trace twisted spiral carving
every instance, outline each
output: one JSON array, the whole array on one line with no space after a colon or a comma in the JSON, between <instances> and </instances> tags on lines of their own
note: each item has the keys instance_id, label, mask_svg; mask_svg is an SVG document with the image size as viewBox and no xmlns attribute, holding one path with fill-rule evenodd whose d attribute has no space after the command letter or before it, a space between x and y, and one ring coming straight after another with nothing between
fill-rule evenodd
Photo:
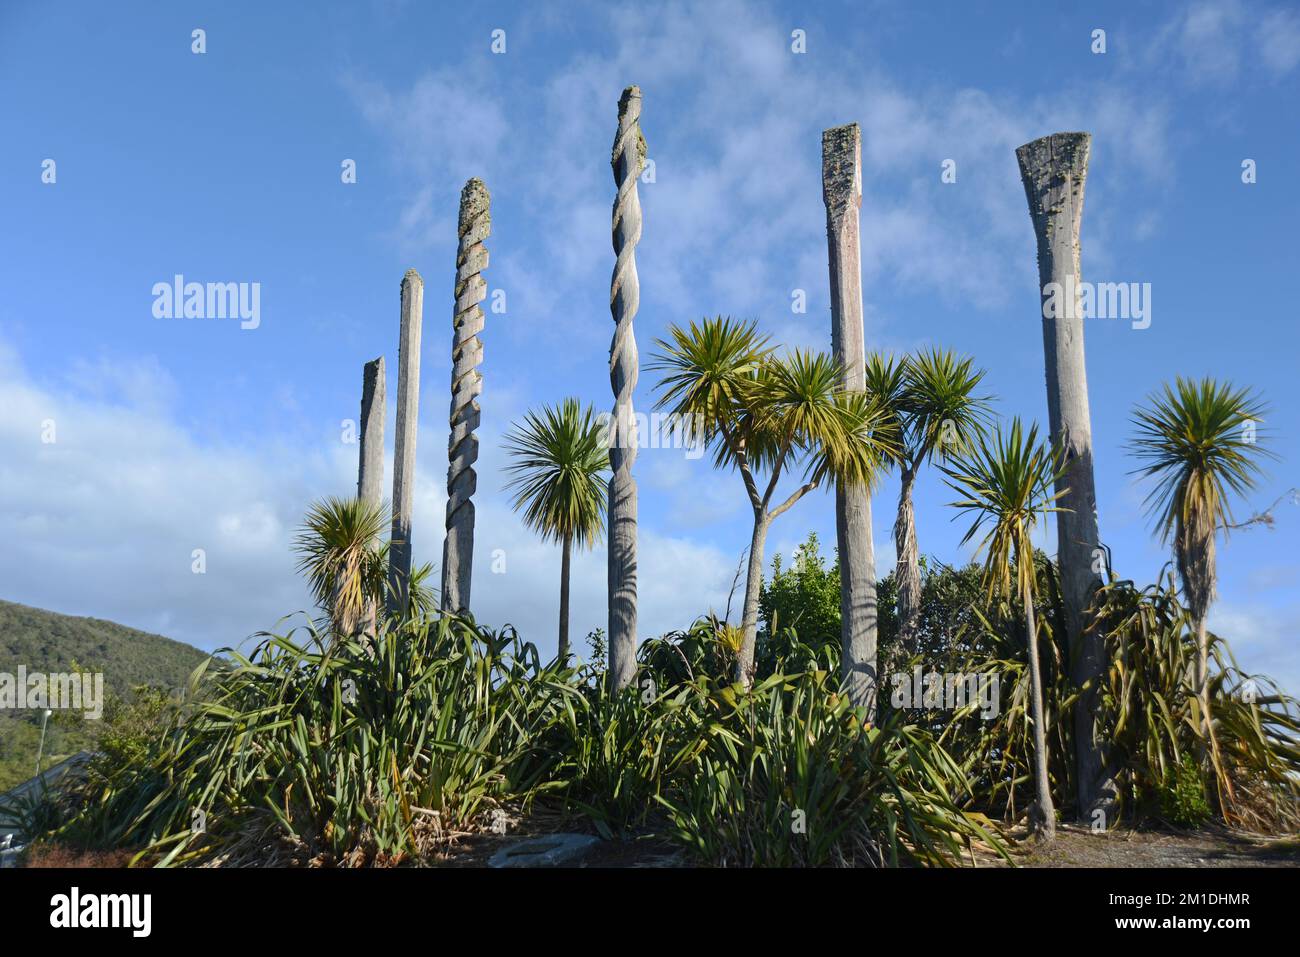
<instances>
[{"instance_id":1,"label":"twisted spiral carving","mask_svg":"<svg viewBox=\"0 0 1300 957\"><path fill-rule=\"evenodd\" d=\"M474 508L471 498L476 488L476 474L473 466L478 457L478 440L475 433L481 419L477 398L482 392L482 377L478 369L484 355L480 334L486 321L480 304L486 296L487 288L482 272L488 266L488 251L483 241L490 235L490 196L484 183L475 177L466 183L461 194L458 229L459 240L455 286L452 357L448 487L443 569L443 608L464 611L469 605L473 542Z\"/></svg>"},{"instance_id":2,"label":"twisted spiral carving","mask_svg":"<svg viewBox=\"0 0 1300 957\"><path fill-rule=\"evenodd\" d=\"M642 220L637 183L644 161L645 147L640 128L641 96L639 87L633 86L625 90L620 100L619 129L612 156L612 165L618 190L613 209L612 237L616 260L611 281L610 308L616 326L610 350L610 377L614 399L614 426L617 431L610 458L615 480L630 473L637 451L632 395L638 380L638 352L634 334L633 321L639 309L639 280L635 259L635 249L641 238Z\"/></svg>"},{"instance_id":3,"label":"twisted spiral carving","mask_svg":"<svg viewBox=\"0 0 1300 957\"><path fill-rule=\"evenodd\" d=\"M632 324L639 307L639 283L634 252L641 237L642 219L636 183L645 161L645 143L640 131L641 93L635 85L623 92L619 105L619 123L610 161L618 188L612 215L612 239L616 260L611 280L610 308L615 325L609 360L611 386L615 402L610 430L609 533L608 563L609 605L609 677L615 689L628 686L634 678L637 616L637 489L631 470L637 455L637 435L633 411L633 394L638 378L638 353Z\"/></svg>"}]
</instances>

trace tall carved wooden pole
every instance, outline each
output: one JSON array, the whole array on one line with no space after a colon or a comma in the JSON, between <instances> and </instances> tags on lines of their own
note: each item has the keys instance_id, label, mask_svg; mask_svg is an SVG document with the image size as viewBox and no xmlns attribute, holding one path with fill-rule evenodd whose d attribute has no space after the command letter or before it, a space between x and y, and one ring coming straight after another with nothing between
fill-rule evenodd
<instances>
[{"instance_id":1,"label":"tall carved wooden pole","mask_svg":"<svg viewBox=\"0 0 1300 957\"><path fill-rule=\"evenodd\" d=\"M459 211L457 266L453 328L448 486L443 557L441 606L444 611L466 611L470 606L475 512L471 498L476 488L476 475L473 466L478 456L478 439L474 433L480 423L480 408L477 399L482 390L482 377L478 369L484 352L480 336L486 320L480 305L488 291L482 273L488 264L488 252L484 242L490 233L490 197L484 182L474 177L462 189Z\"/></svg>"},{"instance_id":2,"label":"tall carved wooden pole","mask_svg":"<svg viewBox=\"0 0 1300 957\"><path fill-rule=\"evenodd\" d=\"M365 364L363 371L363 388L361 404L359 464L357 497L364 503L376 508L381 504L384 474L384 423L386 408L386 373L385 360L382 356Z\"/></svg>"},{"instance_id":3,"label":"tall carved wooden pole","mask_svg":"<svg viewBox=\"0 0 1300 957\"><path fill-rule=\"evenodd\" d=\"M865 388L865 363L859 227L861 196L861 133L856 123L823 131L823 197L826 208L831 298L833 355L843 370L845 389L860 390ZM865 487L836 485L836 519L841 581L842 676L851 701L874 715L877 690L877 596L870 493Z\"/></svg>"},{"instance_id":4,"label":"tall carved wooden pole","mask_svg":"<svg viewBox=\"0 0 1300 957\"><path fill-rule=\"evenodd\" d=\"M422 279L414 269L408 269L401 284L401 314L397 410L389 576L388 615L394 618L405 617L409 605L409 584L411 565L411 531L418 418L423 286Z\"/></svg>"},{"instance_id":5,"label":"tall carved wooden pole","mask_svg":"<svg viewBox=\"0 0 1300 957\"><path fill-rule=\"evenodd\" d=\"M380 356L364 365L360 420L358 488L357 497L363 504L373 509L379 509L382 504L384 472L384 423L386 411L386 370L384 357ZM362 629L373 634L378 623L377 598L367 599Z\"/></svg>"},{"instance_id":6,"label":"tall carved wooden pole","mask_svg":"<svg viewBox=\"0 0 1300 957\"><path fill-rule=\"evenodd\" d=\"M1065 472L1056 482L1056 491L1064 493L1058 504L1063 510L1057 513L1058 559L1074 683L1079 686L1102 675L1105 665L1102 635L1084 632L1086 610L1101 579L1089 403L1085 365L1083 319L1074 296L1080 282L1080 233L1090 149L1089 133L1056 133L1028 143L1016 151L1037 243L1048 409L1052 443L1065 457ZM1103 771L1105 751L1097 730L1098 696L1095 688L1077 700L1074 711L1077 770L1077 796L1081 818L1091 824L1095 809L1107 810L1113 800L1114 786L1109 773Z\"/></svg>"},{"instance_id":7,"label":"tall carved wooden pole","mask_svg":"<svg viewBox=\"0 0 1300 957\"><path fill-rule=\"evenodd\" d=\"M642 222L637 185L647 151L640 127L641 93L636 85L624 90L619 103L619 122L611 160L617 191L612 217L612 242L617 257L611 281L611 313L616 326L610 350L610 378L614 400L610 454L611 477L608 487L608 612L609 680L613 689L622 689L634 681L636 666L637 593L637 487L631 471L637 455L637 432L633 412L633 394L638 378L638 353L632 324L639 307L639 282L635 261L635 248L641 237Z\"/></svg>"}]
</instances>

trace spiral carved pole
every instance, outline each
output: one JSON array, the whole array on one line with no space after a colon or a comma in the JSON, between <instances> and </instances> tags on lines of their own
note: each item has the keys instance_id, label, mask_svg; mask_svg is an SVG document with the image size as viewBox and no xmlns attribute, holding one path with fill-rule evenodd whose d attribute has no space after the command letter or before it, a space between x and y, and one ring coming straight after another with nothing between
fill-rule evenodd
<instances>
[{"instance_id":1,"label":"spiral carved pole","mask_svg":"<svg viewBox=\"0 0 1300 957\"><path fill-rule=\"evenodd\" d=\"M401 314L395 454L387 611L391 618L405 617L409 604L409 583L411 567L411 542L416 444L418 428L419 383L422 324L423 281L415 269L408 269L401 284Z\"/></svg>"},{"instance_id":2,"label":"spiral carved pole","mask_svg":"<svg viewBox=\"0 0 1300 957\"><path fill-rule=\"evenodd\" d=\"M486 296L487 286L481 272L488 266L488 251L483 241L490 235L490 196L484 182L474 177L462 189L459 212L457 265L453 327L448 488L442 574L442 608L446 611L468 611L470 600L475 512L471 498L476 488L476 475L473 466L478 456L478 439L474 433L480 423L480 407L476 400L482 390L482 376L478 369L484 353L480 336L486 320L480 304Z\"/></svg>"},{"instance_id":3,"label":"spiral carved pole","mask_svg":"<svg viewBox=\"0 0 1300 957\"><path fill-rule=\"evenodd\" d=\"M608 487L608 612L609 680L615 690L633 683L636 667L637 589L637 487L631 471L637 455L637 434L633 411L633 394L638 378L638 353L632 324L639 307L639 282L635 261L635 248L641 238L642 222L637 183L647 153L640 127L641 93L638 86L629 86L620 97L618 130L610 161L618 191L612 214L612 243L617 257L611 280L610 310L616 326L610 349L610 378L614 401L610 449L611 476Z\"/></svg>"}]
</instances>

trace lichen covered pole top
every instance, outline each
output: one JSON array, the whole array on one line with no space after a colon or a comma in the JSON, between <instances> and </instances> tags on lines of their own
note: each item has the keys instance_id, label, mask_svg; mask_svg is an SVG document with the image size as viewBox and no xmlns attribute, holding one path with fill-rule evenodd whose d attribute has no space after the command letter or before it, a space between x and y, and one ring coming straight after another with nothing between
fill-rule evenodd
<instances>
[{"instance_id":1,"label":"lichen covered pole top","mask_svg":"<svg viewBox=\"0 0 1300 957\"><path fill-rule=\"evenodd\" d=\"M1091 135L1085 132L1061 132L1040 138L1017 148L1016 154L1037 239L1040 277L1045 286L1054 270L1061 276L1068 272L1079 279L1080 235L1086 179L1090 157Z\"/></svg>"},{"instance_id":2,"label":"lichen covered pole top","mask_svg":"<svg viewBox=\"0 0 1300 957\"><path fill-rule=\"evenodd\" d=\"M480 407L476 399L482 393L482 378L479 368L484 354L480 334L486 321L481 305L488 288L482 274L488 265L488 251L483 241L490 235L490 196L483 181L473 177L463 186L459 206L457 268L454 292L451 388L449 426L446 531L443 554L441 608L450 611L466 611L470 607L475 511L471 498L476 488L476 473L473 466L478 456L478 440L475 433L480 421Z\"/></svg>"},{"instance_id":3,"label":"lichen covered pole top","mask_svg":"<svg viewBox=\"0 0 1300 957\"><path fill-rule=\"evenodd\" d=\"M610 432L610 464L612 473L608 488L608 609L609 681L616 690L632 684L636 667L637 589L637 488L632 473L638 440L633 412L633 393L637 383L639 358L632 324L639 307L639 284L634 251L641 237L642 222L637 183L646 159L646 146L640 127L642 93L636 85L625 88L619 102L618 127L610 160L617 190L612 213L612 241L616 259L611 281L610 306L615 328L608 362L614 403Z\"/></svg>"},{"instance_id":4,"label":"lichen covered pole top","mask_svg":"<svg viewBox=\"0 0 1300 957\"><path fill-rule=\"evenodd\" d=\"M825 130L822 137L823 181L823 199L829 215L837 220L860 207L862 195L861 180L861 137L859 124L854 123Z\"/></svg>"}]
</instances>

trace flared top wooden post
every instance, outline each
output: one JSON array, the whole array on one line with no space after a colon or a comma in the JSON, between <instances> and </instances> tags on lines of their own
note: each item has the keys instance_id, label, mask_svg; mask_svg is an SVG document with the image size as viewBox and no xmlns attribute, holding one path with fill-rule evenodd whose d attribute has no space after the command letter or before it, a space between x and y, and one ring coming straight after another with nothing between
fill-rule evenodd
<instances>
[{"instance_id":1,"label":"flared top wooden post","mask_svg":"<svg viewBox=\"0 0 1300 957\"><path fill-rule=\"evenodd\" d=\"M1077 298L1082 289L1080 237L1092 137L1086 132L1058 132L1022 145L1016 152L1036 239L1049 420L1051 441L1064 457L1064 470L1055 485L1059 498L1057 555L1071 662L1071 679L1078 688L1092 681L1093 687L1078 698L1074 709L1077 797L1081 820L1092 824L1092 810L1113 805L1114 784L1105 770L1105 744L1100 737L1096 684L1106 669L1103 638L1095 629L1088 629L1086 616L1094 591L1102 584L1092 439L1084 344L1085 320Z\"/></svg>"},{"instance_id":2,"label":"flared top wooden post","mask_svg":"<svg viewBox=\"0 0 1300 957\"><path fill-rule=\"evenodd\" d=\"M831 307L831 334L834 357L841 366L845 389L862 390L865 385L865 344L862 297L859 211L862 197L860 129L856 123L825 130L822 139L823 198L826 207ZM870 495L865 487L836 485L836 521L841 580L841 671L851 702L874 712L877 689L877 599Z\"/></svg>"}]
</instances>

